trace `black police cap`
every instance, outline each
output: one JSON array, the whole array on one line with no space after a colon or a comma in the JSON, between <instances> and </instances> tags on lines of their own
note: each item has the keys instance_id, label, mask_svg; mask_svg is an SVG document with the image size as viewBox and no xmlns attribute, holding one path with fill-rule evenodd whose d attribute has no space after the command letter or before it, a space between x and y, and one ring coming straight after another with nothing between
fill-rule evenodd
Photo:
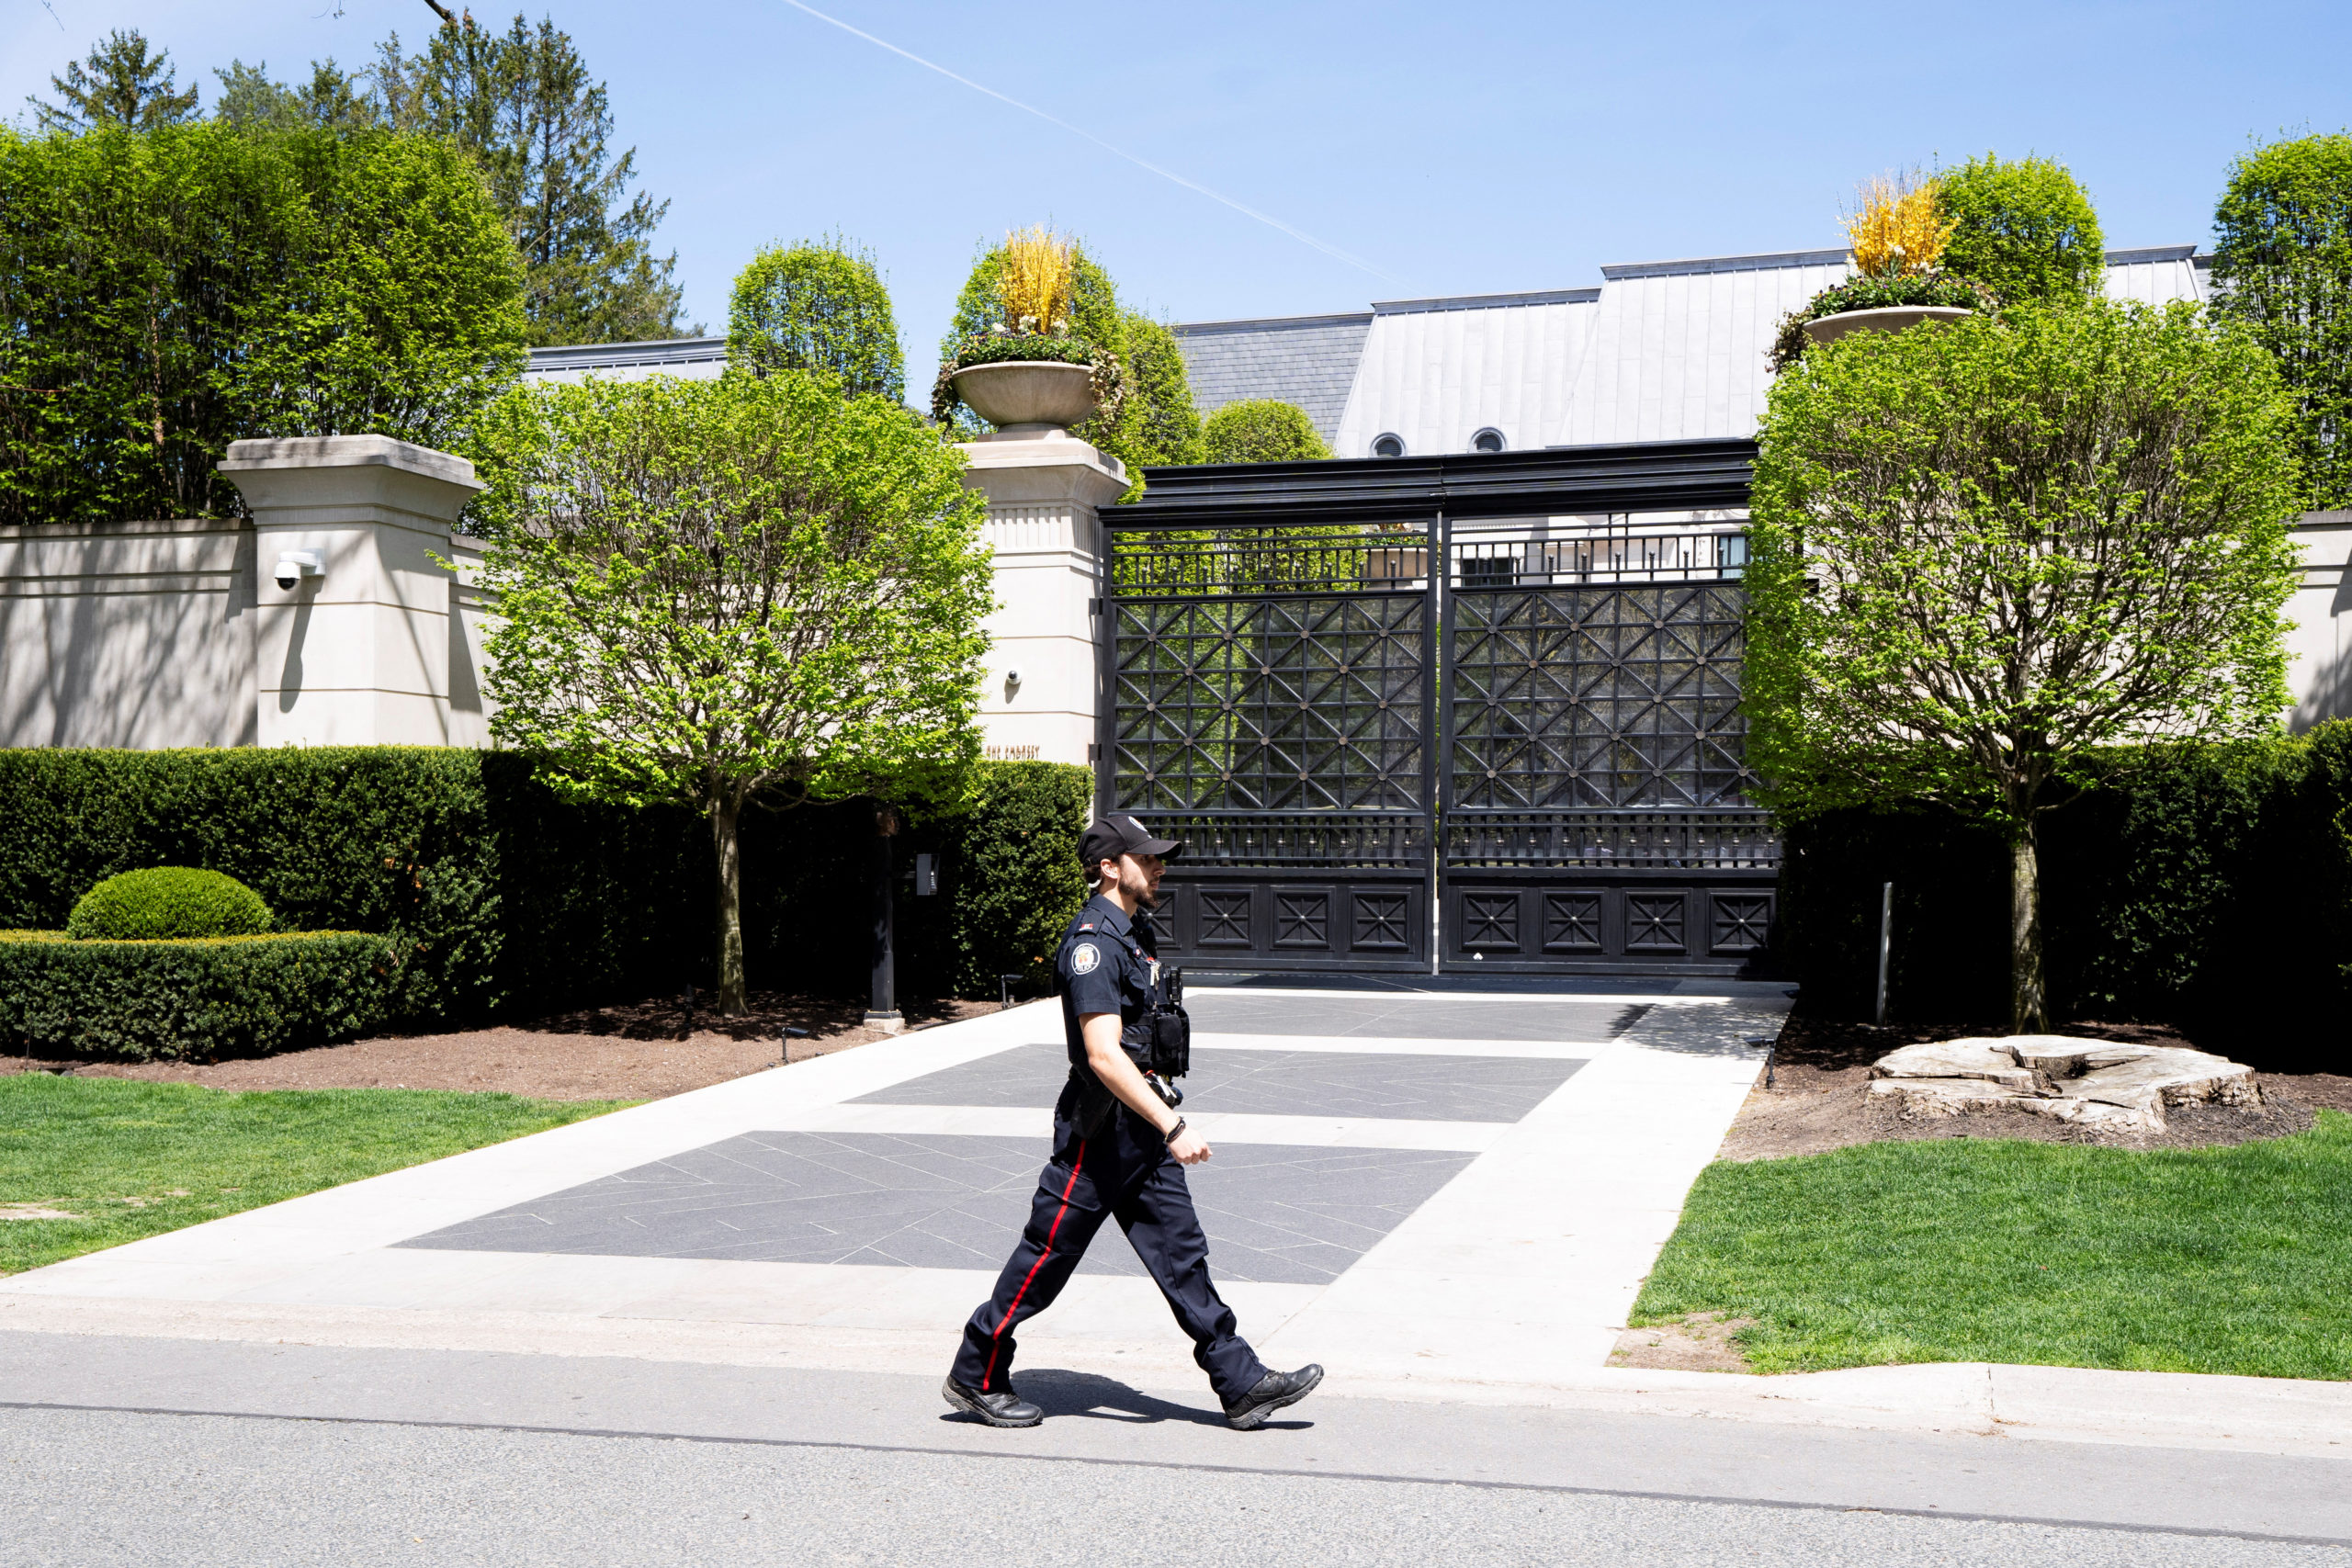
<instances>
[{"instance_id":1,"label":"black police cap","mask_svg":"<svg viewBox=\"0 0 2352 1568\"><path fill-rule=\"evenodd\" d=\"M1080 843L1081 863L1091 870L1105 859L1115 859L1123 854L1159 856L1164 860L1176 858L1182 851L1182 841L1154 837L1132 815L1117 814L1097 820L1089 827Z\"/></svg>"}]
</instances>

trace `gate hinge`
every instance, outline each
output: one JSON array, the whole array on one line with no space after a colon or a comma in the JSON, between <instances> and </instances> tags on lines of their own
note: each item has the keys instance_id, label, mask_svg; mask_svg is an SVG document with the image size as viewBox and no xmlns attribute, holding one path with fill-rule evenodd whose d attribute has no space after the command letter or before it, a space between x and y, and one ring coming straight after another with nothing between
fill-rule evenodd
<instances>
[{"instance_id":1,"label":"gate hinge","mask_svg":"<svg viewBox=\"0 0 2352 1568\"><path fill-rule=\"evenodd\" d=\"M1087 761L1095 762L1100 760L1100 742L1089 742L1087 750Z\"/></svg>"},{"instance_id":2,"label":"gate hinge","mask_svg":"<svg viewBox=\"0 0 2352 1568\"><path fill-rule=\"evenodd\" d=\"M1090 599L1088 604L1088 613L1091 615L1099 615L1102 614L1103 599L1098 596Z\"/></svg>"}]
</instances>

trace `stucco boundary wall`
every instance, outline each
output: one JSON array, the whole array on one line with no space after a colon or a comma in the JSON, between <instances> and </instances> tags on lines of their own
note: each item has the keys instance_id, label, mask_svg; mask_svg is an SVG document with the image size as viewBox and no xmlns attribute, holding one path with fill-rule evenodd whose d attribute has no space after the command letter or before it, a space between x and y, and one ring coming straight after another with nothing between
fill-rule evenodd
<instances>
[{"instance_id":1,"label":"stucco boundary wall","mask_svg":"<svg viewBox=\"0 0 2352 1568\"><path fill-rule=\"evenodd\" d=\"M2352 510L2306 513L2295 531L2302 547L2303 580L2286 609L2295 626L2288 635L2289 679L2295 705L2288 722L2299 733L2327 720L2352 717Z\"/></svg>"},{"instance_id":2,"label":"stucco boundary wall","mask_svg":"<svg viewBox=\"0 0 2352 1568\"><path fill-rule=\"evenodd\" d=\"M159 748L254 745L490 744L481 677L483 596L473 580L482 547L454 529L462 508L481 488L466 459L379 435L237 441L220 467L243 495L250 517L0 528L0 746ZM312 556L313 571L280 587L280 558Z\"/></svg>"},{"instance_id":3,"label":"stucco boundary wall","mask_svg":"<svg viewBox=\"0 0 2352 1568\"><path fill-rule=\"evenodd\" d=\"M0 746L161 748L255 745L489 745L481 633L491 607L476 581L481 544L454 531L463 507L481 487L466 459L380 435L238 441L220 468L242 491L251 517L0 527ZM998 574L980 717L991 754L1089 763L1106 691L1101 509L1125 487L1125 475L1091 446L1058 433L968 444L966 484L986 492ZM2308 513L2296 528L2306 569L2288 610L2292 729L2352 716L2352 510ZM317 572L281 589L277 563L287 554L315 554Z\"/></svg>"}]
</instances>

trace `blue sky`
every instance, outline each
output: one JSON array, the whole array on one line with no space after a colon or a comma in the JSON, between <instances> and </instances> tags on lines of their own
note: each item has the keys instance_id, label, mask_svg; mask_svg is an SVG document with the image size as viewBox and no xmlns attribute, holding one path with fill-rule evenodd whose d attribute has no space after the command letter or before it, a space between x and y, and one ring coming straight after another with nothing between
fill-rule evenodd
<instances>
[{"instance_id":1,"label":"blue sky","mask_svg":"<svg viewBox=\"0 0 2352 1568\"><path fill-rule=\"evenodd\" d=\"M722 332L729 278L761 243L838 230L870 246L888 276L919 389L977 242L1045 220L1082 234L1132 300L1177 321L1358 310L1373 299L1593 285L1600 264L1835 244L1839 209L1860 176L1989 148L2063 158L2094 195L2110 245L2205 242L2228 162L2255 138L2352 122L2352 8L2310 5L1675 6L1184 5L1012 6L991 0L808 0L822 10L1365 261L1378 276L775 0L657 5L560 0L528 7L570 30L611 91L620 146L636 146L643 186L673 202L661 239L677 251L689 316ZM315 56L358 62L393 28L413 45L435 19L419 0L3 0L2 113L113 27L136 27L171 51L185 82L240 56L294 76Z\"/></svg>"}]
</instances>

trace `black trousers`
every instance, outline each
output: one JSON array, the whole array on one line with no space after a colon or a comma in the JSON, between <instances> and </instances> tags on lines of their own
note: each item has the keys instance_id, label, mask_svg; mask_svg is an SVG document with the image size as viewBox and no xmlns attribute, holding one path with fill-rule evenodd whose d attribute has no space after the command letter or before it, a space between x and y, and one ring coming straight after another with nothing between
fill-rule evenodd
<instances>
[{"instance_id":1,"label":"black trousers","mask_svg":"<svg viewBox=\"0 0 2352 1568\"><path fill-rule=\"evenodd\" d=\"M1054 1156L1042 1173L1027 1225L991 1296L968 1320L953 1371L956 1381L986 1393L1008 1389L1018 1325L1045 1310L1059 1294L1105 1218L1114 1218L1194 1346L1194 1357L1222 1403L1230 1405L1255 1386L1267 1371L1238 1332L1235 1314L1218 1295L1208 1274L1206 1244L1181 1165L1170 1156L1154 1129L1123 1107L1115 1109L1091 1139L1080 1139L1074 1124L1075 1093L1067 1089L1056 1109Z\"/></svg>"}]
</instances>

